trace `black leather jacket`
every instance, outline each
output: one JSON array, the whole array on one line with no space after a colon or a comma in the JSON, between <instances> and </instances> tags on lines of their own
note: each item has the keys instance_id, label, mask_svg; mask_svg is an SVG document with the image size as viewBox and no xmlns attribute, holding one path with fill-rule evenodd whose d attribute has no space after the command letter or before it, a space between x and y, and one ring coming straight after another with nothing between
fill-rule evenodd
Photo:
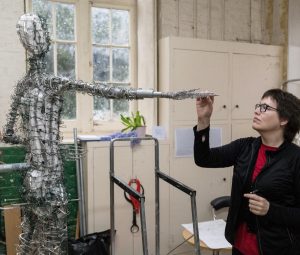
<instances>
[{"instance_id":1,"label":"black leather jacket","mask_svg":"<svg viewBox=\"0 0 300 255\"><path fill-rule=\"evenodd\" d=\"M267 199L270 203L269 212L264 216L256 216L252 214L254 221L260 255L300 255L300 148L296 145L292 143L284 142L277 151L266 151L267 160L266 164L263 168L253 184L250 184L250 179L257 157L258 150L261 144L261 137L255 138L252 137L239 139L220 147L209 149L209 128L199 131L194 127L195 140L194 145L194 159L196 164L201 167L218 168L233 166L233 174L231 196L231 205L229 209L225 232L226 239L232 244L234 243L237 227L241 220L245 220L245 202L243 194L252 190L258 190L257 194Z\"/></svg>"}]
</instances>

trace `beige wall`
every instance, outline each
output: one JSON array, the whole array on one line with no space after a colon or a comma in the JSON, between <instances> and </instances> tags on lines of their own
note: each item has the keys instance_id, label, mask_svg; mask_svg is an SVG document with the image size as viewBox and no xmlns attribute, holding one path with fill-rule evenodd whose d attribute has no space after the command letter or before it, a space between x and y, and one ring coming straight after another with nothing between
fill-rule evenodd
<instances>
[{"instance_id":1,"label":"beige wall","mask_svg":"<svg viewBox=\"0 0 300 255\"><path fill-rule=\"evenodd\" d=\"M158 0L159 12L158 20L159 26L159 38L170 36L179 36L206 39L234 41L279 45L284 44L286 40L287 28L288 0L192 0Z\"/></svg>"},{"instance_id":2,"label":"beige wall","mask_svg":"<svg viewBox=\"0 0 300 255\"><path fill-rule=\"evenodd\" d=\"M20 43L16 33L16 24L19 17L23 14L24 10L24 5L23 0L1 0L0 3L1 14L0 17L0 27L1 25L0 34L0 131L5 123L6 117L9 108L8 108L10 101L10 97L17 82L25 73L25 68L26 64L25 57L25 53L24 49Z\"/></svg>"}]
</instances>

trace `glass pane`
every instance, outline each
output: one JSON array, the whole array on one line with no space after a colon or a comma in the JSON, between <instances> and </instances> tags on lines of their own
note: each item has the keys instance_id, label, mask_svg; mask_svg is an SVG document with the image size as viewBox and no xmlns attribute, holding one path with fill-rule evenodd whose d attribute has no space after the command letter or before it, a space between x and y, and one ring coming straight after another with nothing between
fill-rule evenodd
<instances>
[{"instance_id":1,"label":"glass pane","mask_svg":"<svg viewBox=\"0 0 300 255\"><path fill-rule=\"evenodd\" d=\"M110 56L110 52L108 48L93 47L93 78L95 81L99 81L106 82L110 80L110 72L109 68Z\"/></svg>"},{"instance_id":2,"label":"glass pane","mask_svg":"<svg viewBox=\"0 0 300 255\"><path fill-rule=\"evenodd\" d=\"M70 78L75 79L75 46L72 44L57 44L57 72L59 76L64 76Z\"/></svg>"},{"instance_id":3,"label":"glass pane","mask_svg":"<svg viewBox=\"0 0 300 255\"><path fill-rule=\"evenodd\" d=\"M112 50L112 80L115 82L128 82L129 80L129 49L125 48L117 48Z\"/></svg>"},{"instance_id":4,"label":"glass pane","mask_svg":"<svg viewBox=\"0 0 300 255\"><path fill-rule=\"evenodd\" d=\"M74 9L74 5L68 4L63 4L57 3L56 6L56 37L57 39L66 40L74 40L75 36L74 29L74 13L75 13Z\"/></svg>"},{"instance_id":5,"label":"glass pane","mask_svg":"<svg viewBox=\"0 0 300 255\"><path fill-rule=\"evenodd\" d=\"M47 0L32 0L32 5L33 13L34 13L46 19L47 25L48 23L48 29L51 36L52 34L52 18L51 7L51 3Z\"/></svg>"},{"instance_id":6,"label":"glass pane","mask_svg":"<svg viewBox=\"0 0 300 255\"><path fill-rule=\"evenodd\" d=\"M46 72L49 74L54 74L54 59L53 48L52 43L49 48L49 50L46 55L45 58L46 68Z\"/></svg>"},{"instance_id":7,"label":"glass pane","mask_svg":"<svg viewBox=\"0 0 300 255\"><path fill-rule=\"evenodd\" d=\"M71 44L58 44L57 47L57 72L59 76L64 76L73 79L75 79L75 46ZM75 119L76 117L76 93L74 92L67 92L64 96L63 114L62 112L63 119Z\"/></svg>"},{"instance_id":8,"label":"glass pane","mask_svg":"<svg viewBox=\"0 0 300 255\"><path fill-rule=\"evenodd\" d=\"M129 43L129 13L128 11L118 10L112 10L112 44L115 45L128 45Z\"/></svg>"},{"instance_id":9,"label":"glass pane","mask_svg":"<svg viewBox=\"0 0 300 255\"><path fill-rule=\"evenodd\" d=\"M94 109L93 116L94 120L109 120L110 118L110 100L105 98L99 97L94 97Z\"/></svg>"},{"instance_id":10,"label":"glass pane","mask_svg":"<svg viewBox=\"0 0 300 255\"><path fill-rule=\"evenodd\" d=\"M110 34L109 29L110 17L110 13L109 9L97 8L93 7L92 10L92 35L93 43L105 44L109 44L110 42Z\"/></svg>"},{"instance_id":11,"label":"glass pane","mask_svg":"<svg viewBox=\"0 0 300 255\"><path fill-rule=\"evenodd\" d=\"M120 119L120 114L123 114L128 115L129 111L129 102L128 100L124 100L118 99L120 100L115 99L114 101L113 99L113 119L118 120Z\"/></svg>"},{"instance_id":12,"label":"glass pane","mask_svg":"<svg viewBox=\"0 0 300 255\"><path fill-rule=\"evenodd\" d=\"M69 91L71 92L66 92L64 95L63 109L62 114L62 118L65 119L76 119L76 92L74 91Z\"/></svg>"}]
</instances>

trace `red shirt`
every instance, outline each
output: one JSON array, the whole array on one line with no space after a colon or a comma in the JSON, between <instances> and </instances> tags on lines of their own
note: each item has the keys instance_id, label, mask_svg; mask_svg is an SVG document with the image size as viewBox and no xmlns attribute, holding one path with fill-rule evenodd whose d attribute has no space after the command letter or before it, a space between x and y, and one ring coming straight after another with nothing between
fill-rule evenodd
<instances>
[{"instance_id":1,"label":"red shirt","mask_svg":"<svg viewBox=\"0 0 300 255\"><path fill-rule=\"evenodd\" d=\"M247 228L247 224L243 221L238 227L235 240L234 247L239 250L242 254L247 255L259 255L258 244L256 234L249 232ZM275 147L267 146L263 144L262 143L259 149L257 158L255 166L253 171L252 178L252 182L254 182L256 178L261 171L266 162L266 151L274 151L278 149Z\"/></svg>"}]
</instances>

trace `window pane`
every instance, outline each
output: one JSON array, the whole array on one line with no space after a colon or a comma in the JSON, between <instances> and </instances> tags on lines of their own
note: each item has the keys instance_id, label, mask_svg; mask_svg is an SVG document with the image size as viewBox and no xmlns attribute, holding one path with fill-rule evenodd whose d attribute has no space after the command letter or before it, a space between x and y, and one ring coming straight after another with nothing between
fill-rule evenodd
<instances>
[{"instance_id":1,"label":"window pane","mask_svg":"<svg viewBox=\"0 0 300 255\"><path fill-rule=\"evenodd\" d=\"M110 115L110 100L105 98L99 97L94 97L94 110L93 114L94 120L108 120L111 118Z\"/></svg>"},{"instance_id":2,"label":"window pane","mask_svg":"<svg viewBox=\"0 0 300 255\"><path fill-rule=\"evenodd\" d=\"M57 72L59 76L64 76L70 78L75 79L75 46L71 44L58 44L57 47ZM62 112L63 119L75 119L76 117L76 93L72 91L73 92L67 92L64 97L63 114Z\"/></svg>"},{"instance_id":3,"label":"window pane","mask_svg":"<svg viewBox=\"0 0 300 255\"><path fill-rule=\"evenodd\" d=\"M92 8L92 35L93 43L105 44L109 44L110 42L109 23L110 25L110 14L109 9L97 8Z\"/></svg>"},{"instance_id":4,"label":"window pane","mask_svg":"<svg viewBox=\"0 0 300 255\"><path fill-rule=\"evenodd\" d=\"M112 10L112 44L115 45L120 45L124 46L129 44L129 13L128 11L118 10Z\"/></svg>"},{"instance_id":5,"label":"window pane","mask_svg":"<svg viewBox=\"0 0 300 255\"><path fill-rule=\"evenodd\" d=\"M51 44L49 48L49 50L46 55L45 57L46 67L46 72L49 74L54 74L54 58L53 49L53 45Z\"/></svg>"},{"instance_id":6,"label":"window pane","mask_svg":"<svg viewBox=\"0 0 300 255\"><path fill-rule=\"evenodd\" d=\"M63 76L70 78L75 79L75 46L72 44L57 44L57 71L58 75Z\"/></svg>"},{"instance_id":7,"label":"window pane","mask_svg":"<svg viewBox=\"0 0 300 255\"><path fill-rule=\"evenodd\" d=\"M64 97L63 108L62 115L63 119L76 119L76 93L75 91L71 91L69 92L65 92Z\"/></svg>"},{"instance_id":8,"label":"window pane","mask_svg":"<svg viewBox=\"0 0 300 255\"><path fill-rule=\"evenodd\" d=\"M129 102L128 100L124 100L117 99L113 100L113 119L120 119L120 114L128 114L129 110Z\"/></svg>"},{"instance_id":9,"label":"window pane","mask_svg":"<svg viewBox=\"0 0 300 255\"><path fill-rule=\"evenodd\" d=\"M56 37L57 39L66 40L74 40L75 36L74 31L74 24L75 26L74 19L74 5L66 4L61 4L57 3L56 6Z\"/></svg>"},{"instance_id":10,"label":"window pane","mask_svg":"<svg viewBox=\"0 0 300 255\"><path fill-rule=\"evenodd\" d=\"M129 49L125 48L118 48L112 50L112 77L113 81L118 82L128 82L129 80Z\"/></svg>"},{"instance_id":11,"label":"window pane","mask_svg":"<svg viewBox=\"0 0 300 255\"><path fill-rule=\"evenodd\" d=\"M109 66L110 58L110 52L108 48L94 47L93 48L93 79L97 81L108 82L110 79L110 70Z\"/></svg>"},{"instance_id":12,"label":"window pane","mask_svg":"<svg viewBox=\"0 0 300 255\"><path fill-rule=\"evenodd\" d=\"M52 34L52 18L51 7L51 3L47 0L32 0L32 5L33 13L35 13L40 16L46 19L48 25L48 29L51 36Z\"/></svg>"}]
</instances>

